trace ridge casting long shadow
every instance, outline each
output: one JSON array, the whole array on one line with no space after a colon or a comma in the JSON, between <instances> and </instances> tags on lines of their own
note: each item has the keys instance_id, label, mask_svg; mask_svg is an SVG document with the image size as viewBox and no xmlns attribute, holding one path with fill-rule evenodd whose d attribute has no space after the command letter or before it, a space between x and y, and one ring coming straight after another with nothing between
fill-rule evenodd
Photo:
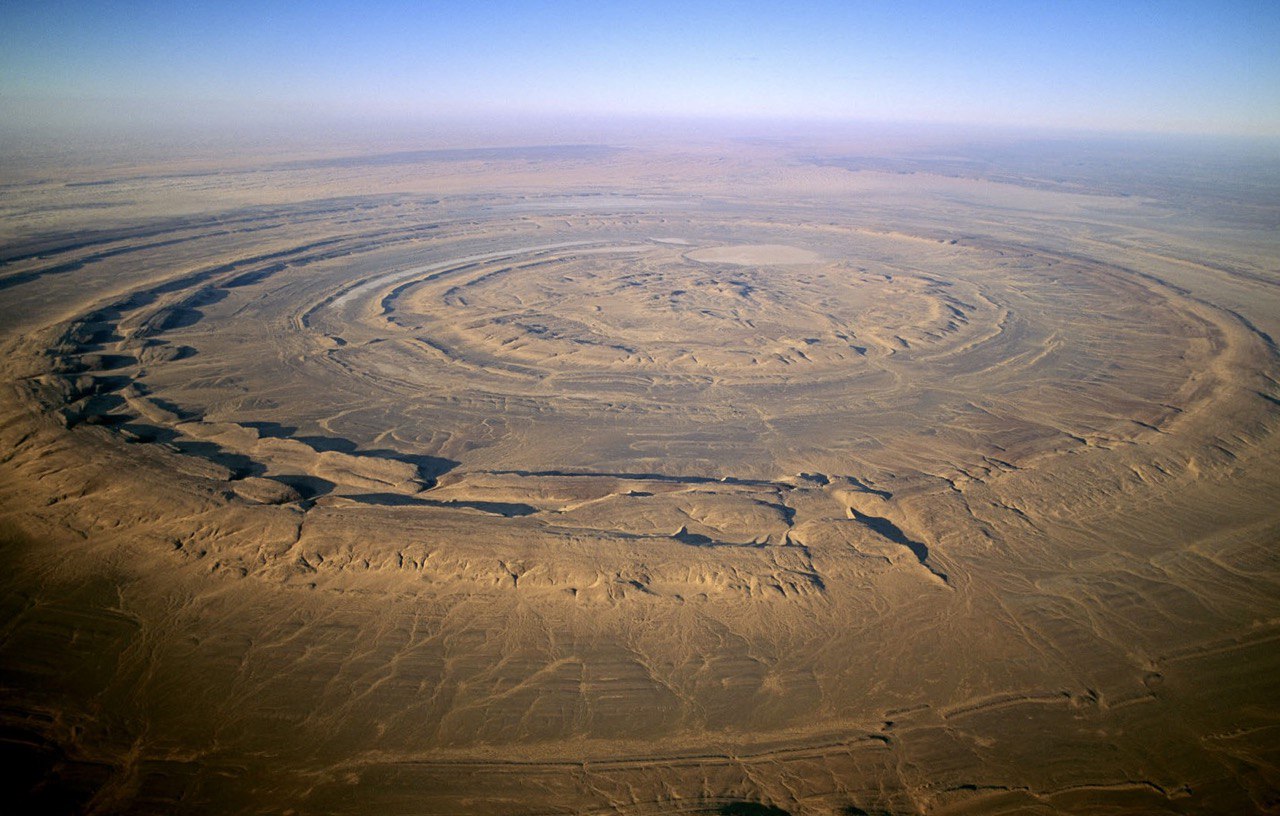
<instances>
[{"instance_id":1,"label":"ridge casting long shadow","mask_svg":"<svg viewBox=\"0 0 1280 816\"><path fill-rule=\"evenodd\" d=\"M507 517L517 517L531 515L538 512L538 508L523 503L470 500L440 500L419 498L415 496L391 493L365 493L345 497L361 504L388 507L433 507L450 509L457 508L465 508L477 510L492 515Z\"/></svg>"},{"instance_id":2,"label":"ridge casting long shadow","mask_svg":"<svg viewBox=\"0 0 1280 816\"><path fill-rule=\"evenodd\" d=\"M901 529L888 519L863 514L850 506L849 512L854 520L859 522L887 540L905 547L911 551L921 565L945 583L949 583L946 574L934 569L928 560L929 552L927 545L909 538Z\"/></svg>"},{"instance_id":3,"label":"ridge casting long shadow","mask_svg":"<svg viewBox=\"0 0 1280 816\"><path fill-rule=\"evenodd\" d=\"M430 455L405 453L389 449L361 450L355 441L340 436L297 436L298 428L268 421L248 421L239 423L258 432L260 438L290 439L303 444L318 452L332 451L369 459L383 459L401 462L415 466L419 477L429 489L434 487L440 476L457 467L460 463L449 458Z\"/></svg>"}]
</instances>

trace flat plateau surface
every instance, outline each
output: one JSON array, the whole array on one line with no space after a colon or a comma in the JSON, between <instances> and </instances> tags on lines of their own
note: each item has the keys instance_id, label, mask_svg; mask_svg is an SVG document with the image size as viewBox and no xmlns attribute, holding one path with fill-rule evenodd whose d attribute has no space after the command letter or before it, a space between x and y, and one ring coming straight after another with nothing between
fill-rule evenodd
<instances>
[{"instance_id":1,"label":"flat plateau surface","mask_svg":"<svg viewBox=\"0 0 1280 816\"><path fill-rule=\"evenodd\" d=\"M1280 383L1280 202L1186 175L1167 197L1155 181L1130 196L1100 181L865 166L838 153L739 143L707 147L483 149L244 161L233 167L118 166L15 179L0 187L0 519L6 565L0 581L0 748L20 781L13 797L50 813L721 813L867 814L1280 812Z\"/></svg>"}]
</instances>

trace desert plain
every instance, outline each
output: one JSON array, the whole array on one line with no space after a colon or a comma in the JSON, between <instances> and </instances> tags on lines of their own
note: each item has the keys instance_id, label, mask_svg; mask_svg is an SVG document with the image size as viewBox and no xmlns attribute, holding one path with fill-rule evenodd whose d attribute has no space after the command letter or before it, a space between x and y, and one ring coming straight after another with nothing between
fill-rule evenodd
<instances>
[{"instance_id":1,"label":"desert plain","mask_svg":"<svg viewBox=\"0 0 1280 816\"><path fill-rule=\"evenodd\" d=\"M7 799L47 813L760 814L1239 813L1280 811L1280 213L1278 163L1215 149L1010 141L925 148L791 135L785 138L377 148L350 146L177 158L24 161L7 165L0 191L0 532L0 747L13 774Z\"/></svg>"}]
</instances>

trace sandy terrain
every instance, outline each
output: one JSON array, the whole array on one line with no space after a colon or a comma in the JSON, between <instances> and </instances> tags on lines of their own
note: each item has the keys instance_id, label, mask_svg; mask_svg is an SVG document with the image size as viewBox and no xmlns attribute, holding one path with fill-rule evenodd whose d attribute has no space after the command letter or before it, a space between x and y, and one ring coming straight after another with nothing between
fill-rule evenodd
<instances>
[{"instance_id":1,"label":"sandy terrain","mask_svg":"<svg viewBox=\"0 0 1280 816\"><path fill-rule=\"evenodd\" d=\"M1216 191L1211 177L1164 195L1156 177L1135 196L1075 176L1060 184L1013 169L986 176L872 165L773 144L706 148L461 150L243 163L231 169L140 165L15 180L0 189L0 299L5 387L0 398L0 535L3 539L0 746L21 779L16 799L52 812L135 813L1235 813L1280 811L1280 356L1280 252L1274 199L1236 200L1249 216L1199 207L1185 190Z\"/></svg>"}]
</instances>

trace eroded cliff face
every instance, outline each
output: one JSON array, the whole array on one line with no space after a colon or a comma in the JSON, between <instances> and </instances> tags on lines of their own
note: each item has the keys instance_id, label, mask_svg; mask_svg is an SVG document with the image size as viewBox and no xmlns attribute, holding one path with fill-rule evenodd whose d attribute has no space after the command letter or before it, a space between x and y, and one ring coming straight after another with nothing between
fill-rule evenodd
<instances>
[{"instance_id":1,"label":"eroded cliff face","mask_svg":"<svg viewBox=\"0 0 1280 816\"><path fill-rule=\"evenodd\" d=\"M1152 202L1005 184L800 167L755 150L741 156L738 177L691 154L625 152L545 159L537 171L492 157L440 167L270 170L294 184L282 201L254 204L254 177L198 182L157 172L99 188L37 186L9 196L39 207L86 208L75 238L17 219L0 278L0 302L12 317L4 336L0 492L5 514L4 736L33 800L99 812L699 812L751 801L797 813L1070 811L1123 807L1174 813L1274 807L1277 651L1278 409L1274 256L1230 254L1230 241L1172 219ZM152 211L168 195L187 204L181 217ZM195 183L215 185L204 208L189 203ZM94 195L120 210L111 219L88 207ZM1197 261L1187 242L1213 240Z\"/></svg>"}]
</instances>

